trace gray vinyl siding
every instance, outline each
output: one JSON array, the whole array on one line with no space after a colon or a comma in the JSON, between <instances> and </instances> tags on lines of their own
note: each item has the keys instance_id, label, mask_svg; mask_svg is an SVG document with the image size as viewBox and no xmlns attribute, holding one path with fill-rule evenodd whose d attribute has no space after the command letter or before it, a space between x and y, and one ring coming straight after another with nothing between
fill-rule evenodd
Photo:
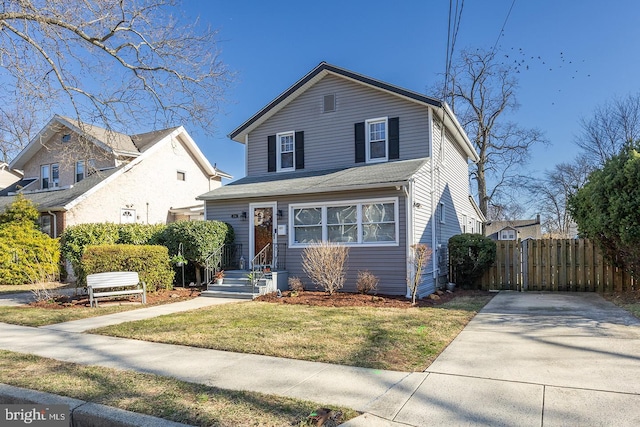
<instances>
[{"instance_id":1,"label":"gray vinyl siding","mask_svg":"<svg viewBox=\"0 0 640 427\"><path fill-rule=\"evenodd\" d=\"M378 294L406 295L406 201L403 191L392 188L352 192L339 192L327 194L298 195L269 198L263 201L277 201L277 209L283 211L283 216L278 218L278 225L287 225L287 236L278 236L278 245L286 245L285 265L290 277L295 276L300 277L307 289L314 289L314 286L302 268L301 263L303 248L289 248L289 205L312 202L316 203L398 197L399 245L395 246L367 247L349 246L347 273L344 291L355 292L358 271L369 270L379 278ZM207 201L207 220L220 220L231 224L235 230L236 242L243 244L243 254L248 260L249 252L249 228L253 222L240 220L240 215L236 218L231 218L231 214L238 214L249 209L249 204L261 201L257 199L246 199L227 201Z\"/></svg>"},{"instance_id":2,"label":"gray vinyl siding","mask_svg":"<svg viewBox=\"0 0 640 427\"><path fill-rule=\"evenodd\" d=\"M430 164L426 163L423 167L414 177L413 192L413 207L412 211L413 219L413 241L416 243L425 244L432 248L432 221L435 217L431 212L438 207L432 204L432 199L430 195L430 187L431 183L430 170ZM418 297L423 297L434 292L436 287L433 275L433 263L431 259L423 271L422 282L419 287L418 292ZM435 250L433 256L435 256Z\"/></svg>"},{"instance_id":3,"label":"gray vinyl siding","mask_svg":"<svg viewBox=\"0 0 640 427\"><path fill-rule=\"evenodd\" d=\"M424 106L378 90L331 75L325 77L252 132L248 137L247 175L251 176L267 174L267 137L281 132L296 131L304 131L305 161L305 170L319 170L331 168L346 167L355 165L354 124L369 119L384 117L399 117L400 143L400 160L428 157L428 109ZM322 113L323 97L328 94L336 94L336 112Z\"/></svg>"}]
</instances>

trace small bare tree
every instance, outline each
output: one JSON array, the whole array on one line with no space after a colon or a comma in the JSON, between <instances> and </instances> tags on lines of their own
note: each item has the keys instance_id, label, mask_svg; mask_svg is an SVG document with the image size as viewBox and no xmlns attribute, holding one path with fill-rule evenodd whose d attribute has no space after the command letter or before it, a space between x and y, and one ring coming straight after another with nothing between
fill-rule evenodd
<instances>
[{"instance_id":1,"label":"small bare tree","mask_svg":"<svg viewBox=\"0 0 640 427\"><path fill-rule=\"evenodd\" d=\"M339 290L344 286L346 271L346 261L348 257L348 247L336 243L322 242L305 248L302 255L302 268L316 286L322 289L330 295Z\"/></svg>"},{"instance_id":2,"label":"small bare tree","mask_svg":"<svg viewBox=\"0 0 640 427\"><path fill-rule=\"evenodd\" d=\"M423 271L430 259L432 254L432 249L425 244L415 244L411 246L412 252L410 262L410 266L411 270L408 272L407 279L412 295L412 305L416 305L416 299L419 286L422 280Z\"/></svg>"}]
</instances>

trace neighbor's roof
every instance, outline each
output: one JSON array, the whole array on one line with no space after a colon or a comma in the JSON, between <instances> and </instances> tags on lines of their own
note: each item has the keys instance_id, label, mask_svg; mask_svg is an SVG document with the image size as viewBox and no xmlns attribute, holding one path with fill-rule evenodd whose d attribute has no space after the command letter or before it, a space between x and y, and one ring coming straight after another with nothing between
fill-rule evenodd
<instances>
[{"instance_id":1,"label":"neighbor's roof","mask_svg":"<svg viewBox=\"0 0 640 427\"><path fill-rule=\"evenodd\" d=\"M506 228L518 229L522 229L527 227L536 226L540 225L539 219L535 218L534 219L516 220L498 220L487 222L485 225L485 234L488 235L498 232Z\"/></svg>"},{"instance_id":2,"label":"neighbor's roof","mask_svg":"<svg viewBox=\"0 0 640 427\"><path fill-rule=\"evenodd\" d=\"M68 188L56 189L34 192L24 193L26 197L37 205L38 210L42 212L67 210L69 204L73 202L101 182L123 168L127 165L123 165L119 167L97 172ZM16 188L12 186L0 191L0 211L8 205L14 201Z\"/></svg>"},{"instance_id":3,"label":"neighbor's roof","mask_svg":"<svg viewBox=\"0 0 640 427\"><path fill-rule=\"evenodd\" d=\"M368 165L337 169L280 173L264 176L246 177L199 196L198 200L217 200L246 198L283 195L304 194L387 187L406 183L426 162L426 158L373 164Z\"/></svg>"},{"instance_id":4,"label":"neighbor's roof","mask_svg":"<svg viewBox=\"0 0 640 427\"><path fill-rule=\"evenodd\" d=\"M283 108L327 75L332 75L346 79L429 107L443 110L445 125L462 139L461 147L474 162L478 161L478 156L476 152L462 127L448 105L444 102L431 97L353 72L327 63L323 61L302 78L229 134L228 137L237 142L245 143L245 136Z\"/></svg>"}]
</instances>

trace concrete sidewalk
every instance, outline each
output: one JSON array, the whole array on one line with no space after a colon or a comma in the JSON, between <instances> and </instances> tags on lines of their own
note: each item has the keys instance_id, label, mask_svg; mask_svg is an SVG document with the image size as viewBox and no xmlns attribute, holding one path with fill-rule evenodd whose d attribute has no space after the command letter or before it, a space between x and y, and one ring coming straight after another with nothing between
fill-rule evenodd
<instances>
[{"instance_id":1,"label":"concrete sidewalk","mask_svg":"<svg viewBox=\"0 0 640 427\"><path fill-rule=\"evenodd\" d=\"M78 326L32 328L0 324L0 348L73 362L141 371L229 389L256 391L351 407L366 414L344 424L348 426L440 426L459 425L514 426L597 425L640 426L640 321L594 294L500 293L477 315L454 341L424 373L409 373L358 368L246 354L242 354L70 332L83 329Z\"/></svg>"}]
</instances>

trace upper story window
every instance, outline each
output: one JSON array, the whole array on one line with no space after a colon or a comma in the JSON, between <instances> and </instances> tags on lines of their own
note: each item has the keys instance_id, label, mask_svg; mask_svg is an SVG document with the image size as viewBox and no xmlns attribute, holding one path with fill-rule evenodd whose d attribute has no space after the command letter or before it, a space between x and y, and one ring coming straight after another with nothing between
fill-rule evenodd
<instances>
[{"instance_id":1,"label":"upper story window","mask_svg":"<svg viewBox=\"0 0 640 427\"><path fill-rule=\"evenodd\" d=\"M90 176L97 171L94 159L90 159L86 161L82 160L76 162L75 167L75 181L76 183L81 181L85 178Z\"/></svg>"},{"instance_id":2,"label":"upper story window","mask_svg":"<svg viewBox=\"0 0 640 427\"><path fill-rule=\"evenodd\" d=\"M83 180L85 176L85 162L83 161L77 161L75 167L75 182L79 182Z\"/></svg>"},{"instance_id":3,"label":"upper story window","mask_svg":"<svg viewBox=\"0 0 640 427\"><path fill-rule=\"evenodd\" d=\"M277 171L294 170L294 157L295 139L294 132L278 133L277 136L277 159L278 163L277 167Z\"/></svg>"},{"instance_id":4,"label":"upper story window","mask_svg":"<svg viewBox=\"0 0 640 427\"><path fill-rule=\"evenodd\" d=\"M304 131L289 131L267 136L267 168L268 172L273 172L290 171L304 169Z\"/></svg>"},{"instance_id":5,"label":"upper story window","mask_svg":"<svg viewBox=\"0 0 640 427\"><path fill-rule=\"evenodd\" d=\"M516 235L515 230L511 229L505 229L501 231L500 241L501 240L516 240Z\"/></svg>"},{"instance_id":6,"label":"upper story window","mask_svg":"<svg viewBox=\"0 0 640 427\"><path fill-rule=\"evenodd\" d=\"M367 120L366 122L366 156L367 162L385 161L388 159L387 118Z\"/></svg>"},{"instance_id":7,"label":"upper story window","mask_svg":"<svg viewBox=\"0 0 640 427\"><path fill-rule=\"evenodd\" d=\"M399 131L399 117L390 118L384 117L383 118L369 119L364 122L355 123L355 163L367 163L382 162L400 158Z\"/></svg>"},{"instance_id":8,"label":"upper story window","mask_svg":"<svg viewBox=\"0 0 640 427\"><path fill-rule=\"evenodd\" d=\"M59 164L51 164L49 165L41 165L41 189L55 188L59 186Z\"/></svg>"},{"instance_id":9,"label":"upper story window","mask_svg":"<svg viewBox=\"0 0 640 427\"><path fill-rule=\"evenodd\" d=\"M186 181L186 172L182 171L177 171L177 180L182 181Z\"/></svg>"},{"instance_id":10,"label":"upper story window","mask_svg":"<svg viewBox=\"0 0 640 427\"><path fill-rule=\"evenodd\" d=\"M463 214L462 217L462 233L467 233L467 215Z\"/></svg>"}]
</instances>

